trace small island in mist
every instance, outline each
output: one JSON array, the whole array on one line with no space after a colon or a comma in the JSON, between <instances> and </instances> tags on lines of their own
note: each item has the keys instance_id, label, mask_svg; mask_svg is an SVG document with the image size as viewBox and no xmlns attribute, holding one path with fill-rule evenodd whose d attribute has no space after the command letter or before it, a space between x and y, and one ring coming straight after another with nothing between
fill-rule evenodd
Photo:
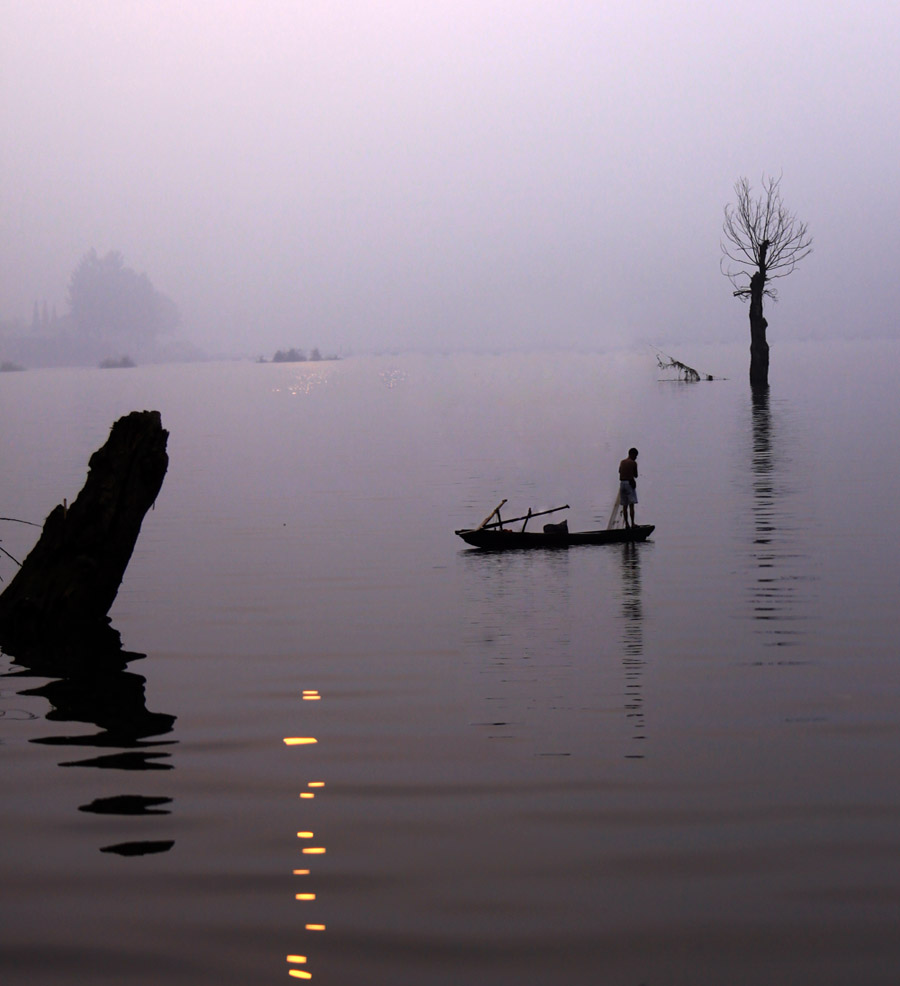
<instances>
[{"instance_id":1,"label":"small island in mist","mask_svg":"<svg viewBox=\"0 0 900 986\"><path fill-rule=\"evenodd\" d=\"M317 346L313 348L308 355L304 349L292 347L286 350L277 350L272 357L271 362L276 363L310 362L329 361L335 361L343 358L336 354L322 355ZM263 355L257 358L257 363L264 363L269 362Z\"/></svg>"}]
</instances>

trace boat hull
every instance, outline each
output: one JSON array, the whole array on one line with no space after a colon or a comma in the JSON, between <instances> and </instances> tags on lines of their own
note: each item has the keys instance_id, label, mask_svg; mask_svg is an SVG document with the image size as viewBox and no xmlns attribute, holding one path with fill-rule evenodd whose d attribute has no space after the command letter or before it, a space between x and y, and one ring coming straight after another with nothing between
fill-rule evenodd
<instances>
[{"instance_id":1,"label":"boat hull","mask_svg":"<svg viewBox=\"0 0 900 986\"><path fill-rule=\"evenodd\" d=\"M513 550L535 548L564 548L580 545L595 545L644 541L655 530L655 525L636 525L630 528L577 532L527 532L492 529L464 529L454 532L470 546L484 550Z\"/></svg>"}]
</instances>

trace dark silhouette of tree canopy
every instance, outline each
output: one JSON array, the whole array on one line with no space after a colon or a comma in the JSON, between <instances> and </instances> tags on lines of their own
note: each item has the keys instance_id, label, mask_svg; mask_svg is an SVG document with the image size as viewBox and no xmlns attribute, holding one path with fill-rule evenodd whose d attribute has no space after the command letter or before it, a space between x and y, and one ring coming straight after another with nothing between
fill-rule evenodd
<instances>
[{"instance_id":1,"label":"dark silhouette of tree canopy","mask_svg":"<svg viewBox=\"0 0 900 986\"><path fill-rule=\"evenodd\" d=\"M68 300L72 319L79 333L86 338L139 344L152 341L157 335L176 329L180 321L176 303L155 289L146 274L139 274L125 265L121 253L113 251L100 258L92 248L82 259L71 276L68 292Z\"/></svg>"},{"instance_id":2,"label":"dark silhouette of tree canopy","mask_svg":"<svg viewBox=\"0 0 900 986\"><path fill-rule=\"evenodd\" d=\"M777 293L771 281L788 275L813 249L806 222L802 222L784 206L780 191L781 178L762 178L762 194L754 199L748 179L742 178L735 183L736 204L726 205L723 232L721 271L732 281L735 296L750 301L751 355L750 380L752 386L768 387L769 347L766 337L767 321L763 314L763 296L777 300Z\"/></svg>"},{"instance_id":3,"label":"dark silhouette of tree canopy","mask_svg":"<svg viewBox=\"0 0 900 986\"><path fill-rule=\"evenodd\" d=\"M286 351L280 350L276 351L273 357L273 362L306 362L306 354L302 349L292 348Z\"/></svg>"}]
</instances>

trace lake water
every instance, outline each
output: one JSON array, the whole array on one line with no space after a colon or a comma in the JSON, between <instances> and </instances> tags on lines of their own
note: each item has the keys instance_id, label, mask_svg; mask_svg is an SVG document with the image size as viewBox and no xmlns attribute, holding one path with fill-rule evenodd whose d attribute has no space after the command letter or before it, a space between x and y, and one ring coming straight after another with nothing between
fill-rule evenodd
<instances>
[{"instance_id":1,"label":"lake water","mask_svg":"<svg viewBox=\"0 0 900 986\"><path fill-rule=\"evenodd\" d=\"M0 515L36 521L82 487L88 459L123 412L156 407L170 432L168 477L144 528L111 615L126 648L147 657L92 682L48 681L0 656L0 754L3 771L1 971L5 986L101 983L243 986L303 979L340 986L491 986L584 983L624 986L895 984L900 978L900 725L897 392L898 345L803 344L773 347L770 397L750 397L745 344L675 354L724 379L690 385L661 380L652 352L361 357L314 365L232 363L2 374ZM616 465L632 443L640 449L637 520L658 525L648 543L502 554L467 551L453 529L476 524L505 496L507 516L567 503L570 529L605 528L616 486ZM0 522L2 547L21 559L38 529ZM0 557L5 582L15 567Z\"/></svg>"}]
</instances>

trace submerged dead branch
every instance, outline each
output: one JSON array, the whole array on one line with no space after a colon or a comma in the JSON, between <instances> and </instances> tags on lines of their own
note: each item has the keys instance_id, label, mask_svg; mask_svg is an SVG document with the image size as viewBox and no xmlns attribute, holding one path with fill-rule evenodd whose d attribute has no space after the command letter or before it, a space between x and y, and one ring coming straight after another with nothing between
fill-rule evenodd
<instances>
[{"instance_id":1,"label":"submerged dead branch","mask_svg":"<svg viewBox=\"0 0 900 986\"><path fill-rule=\"evenodd\" d=\"M675 370L677 374L677 379L687 382L698 382L701 380L711 381L717 379L725 379L715 377L711 374L701 372L690 366L659 350L655 349L657 364L661 370Z\"/></svg>"}]
</instances>

